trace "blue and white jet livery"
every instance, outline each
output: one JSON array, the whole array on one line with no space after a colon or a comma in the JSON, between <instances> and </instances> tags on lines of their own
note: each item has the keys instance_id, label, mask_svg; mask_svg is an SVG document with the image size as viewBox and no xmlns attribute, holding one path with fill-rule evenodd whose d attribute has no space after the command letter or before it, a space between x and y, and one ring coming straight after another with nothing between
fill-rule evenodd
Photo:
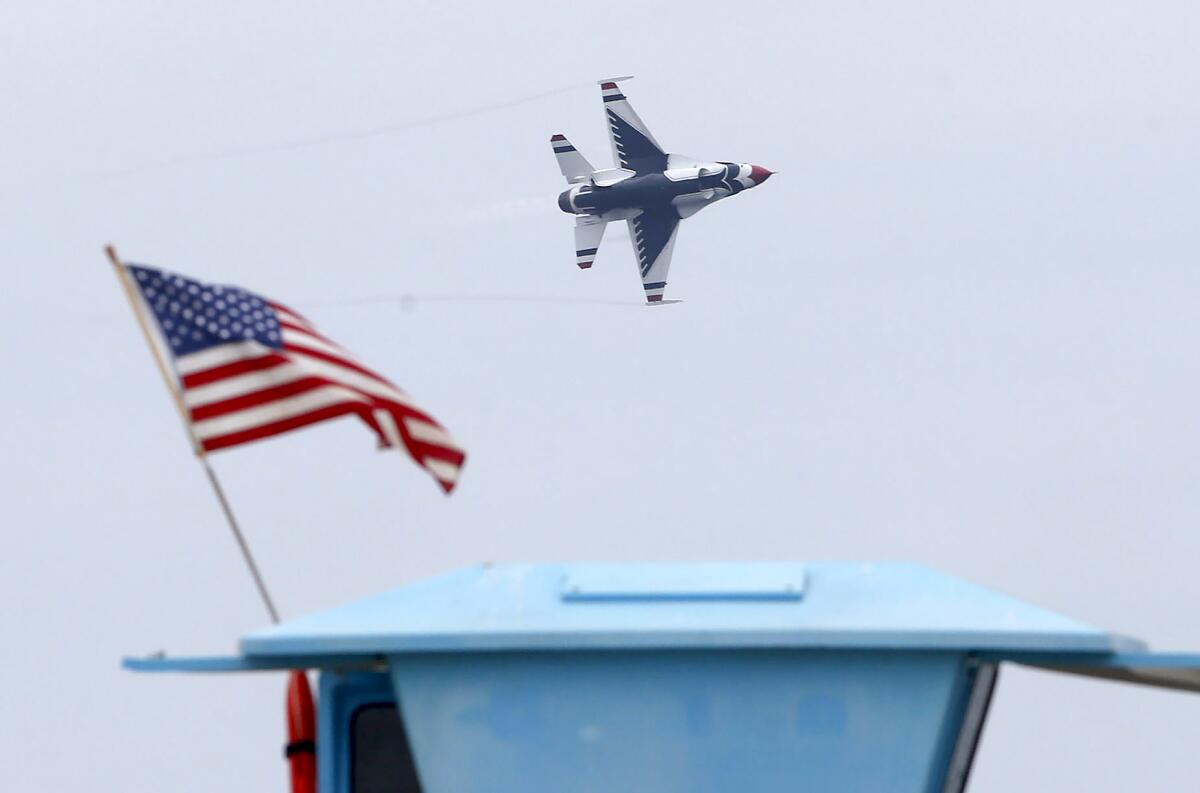
<instances>
[{"instance_id":1,"label":"blue and white jet livery","mask_svg":"<svg viewBox=\"0 0 1200 793\"><path fill-rule=\"evenodd\" d=\"M600 82L610 140L618 167L597 171L564 135L556 134L550 138L560 169L571 187L559 195L558 204L563 211L575 215L576 264L583 270L592 266L608 222L627 220L648 304L662 303L679 222L717 201L764 183L773 173L762 166L741 163L700 161L684 155L665 153L616 84L626 77Z\"/></svg>"}]
</instances>

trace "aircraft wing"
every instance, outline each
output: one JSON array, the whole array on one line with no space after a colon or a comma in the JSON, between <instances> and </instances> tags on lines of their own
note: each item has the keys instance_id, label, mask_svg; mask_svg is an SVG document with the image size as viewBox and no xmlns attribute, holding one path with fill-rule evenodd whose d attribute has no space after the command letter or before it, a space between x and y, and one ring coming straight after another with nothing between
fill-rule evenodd
<instances>
[{"instance_id":1,"label":"aircraft wing","mask_svg":"<svg viewBox=\"0 0 1200 793\"><path fill-rule=\"evenodd\" d=\"M670 212L643 213L627 221L639 267L647 302L652 303L662 302L680 217Z\"/></svg>"},{"instance_id":2,"label":"aircraft wing","mask_svg":"<svg viewBox=\"0 0 1200 793\"><path fill-rule=\"evenodd\" d=\"M640 172L667 170L667 155L629 103L615 81L601 83L602 93L614 156L620 167Z\"/></svg>"}]
</instances>

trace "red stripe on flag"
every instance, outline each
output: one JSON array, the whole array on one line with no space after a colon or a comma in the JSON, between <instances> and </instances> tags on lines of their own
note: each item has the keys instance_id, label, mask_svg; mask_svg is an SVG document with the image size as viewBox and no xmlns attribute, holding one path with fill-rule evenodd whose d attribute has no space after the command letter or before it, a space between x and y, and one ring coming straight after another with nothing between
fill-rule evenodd
<instances>
[{"instance_id":1,"label":"red stripe on flag","mask_svg":"<svg viewBox=\"0 0 1200 793\"><path fill-rule=\"evenodd\" d=\"M329 406L279 421L261 425L244 430L203 440L202 445L205 451L214 451L281 434L326 420L349 414L356 413L369 424L365 414L369 409L366 405L352 403L343 403Z\"/></svg>"},{"instance_id":2,"label":"red stripe on flag","mask_svg":"<svg viewBox=\"0 0 1200 793\"><path fill-rule=\"evenodd\" d=\"M191 417L194 422L214 418L287 398L328 385L335 385L343 388L347 387L325 377L309 376L287 383L251 392L217 402L201 405L191 409Z\"/></svg>"},{"instance_id":3,"label":"red stripe on flag","mask_svg":"<svg viewBox=\"0 0 1200 793\"><path fill-rule=\"evenodd\" d=\"M275 310L285 312L295 317L307 325L311 330L312 322L299 312L287 306L267 300L266 305Z\"/></svg>"},{"instance_id":4,"label":"red stripe on flag","mask_svg":"<svg viewBox=\"0 0 1200 793\"><path fill-rule=\"evenodd\" d=\"M384 378L372 371L354 362L323 351L286 341L284 345L285 350L325 361L354 371L399 391L401 390Z\"/></svg>"},{"instance_id":5,"label":"red stripe on flag","mask_svg":"<svg viewBox=\"0 0 1200 793\"><path fill-rule=\"evenodd\" d=\"M194 388L231 377L251 372L269 369L282 364L288 363L286 357L278 353L268 353L268 354L240 360L212 368L191 373L183 377L181 381L185 389Z\"/></svg>"},{"instance_id":6,"label":"red stripe on flag","mask_svg":"<svg viewBox=\"0 0 1200 793\"><path fill-rule=\"evenodd\" d=\"M465 459L465 453L439 446L435 446L420 442L415 442L409 445L409 449L418 459L430 458L451 463L461 467Z\"/></svg>"},{"instance_id":7,"label":"red stripe on flag","mask_svg":"<svg viewBox=\"0 0 1200 793\"><path fill-rule=\"evenodd\" d=\"M347 356L351 354L342 347L330 339L324 336L310 327L304 327L284 320L280 320L279 324L283 328L295 331L315 338L333 347L346 353Z\"/></svg>"}]
</instances>

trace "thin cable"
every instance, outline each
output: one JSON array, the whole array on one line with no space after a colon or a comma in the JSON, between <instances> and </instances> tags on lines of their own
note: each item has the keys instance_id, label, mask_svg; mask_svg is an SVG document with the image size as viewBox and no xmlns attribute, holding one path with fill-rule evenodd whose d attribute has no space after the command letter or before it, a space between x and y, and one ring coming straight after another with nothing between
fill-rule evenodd
<instances>
[{"instance_id":1,"label":"thin cable","mask_svg":"<svg viewBox=\"0 0 1200 793\"><path fill-rule=\"evenodd\" d=\"M443 294L421 295L389 295L326 301L310 301L305 304L320 307L339 307L370 304L397 304L406 310L414 307L421 302L473 302L566 304L635 307L643 306L643 302L595 299L591 298L559 297L531 295Z\"/></svg>"},{"instance_id":2,"label":"thin cable","mask_svg":"<svg viewBox=\"0 0 1200 793\"><path fill-rule=\"evenodd\" d=\"M324 135L273 143L253 144L193 155L186 155L119 170L95 174L92 178L96 180L119 179L168 168L265 154L287 152L305 148L355 141L407 131L494 112L570 92L590 83L577 83L571 85L468 109L364 129L331 133Z\"/></svg>"}]
</instances>

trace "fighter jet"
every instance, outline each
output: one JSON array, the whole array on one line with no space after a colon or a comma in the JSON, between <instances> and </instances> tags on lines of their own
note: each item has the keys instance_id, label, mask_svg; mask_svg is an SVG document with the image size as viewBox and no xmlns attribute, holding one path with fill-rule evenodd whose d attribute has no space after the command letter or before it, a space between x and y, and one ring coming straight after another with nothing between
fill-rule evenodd
<instances>
[{"instance_id":1,"label":"fighter jet","mask_svg":"<svg viewBox=\"0 0 1200 793\"><path fill-rule=\"evenodd\" d=\"M720 200L764 183L773 173L762 166L743 163L702 161L688 156L666 153L634 110L616 83L629 77L609 79L600 83L616 168L596 170L563 134L552 135L551 141L561 172L571 186L558 196L558 205L564 212L575 215L576 264L583 270L592 267L608 222L627 220L648 305L664 303L663 297L679 222Z\"/></svg>"}]
</instances>

